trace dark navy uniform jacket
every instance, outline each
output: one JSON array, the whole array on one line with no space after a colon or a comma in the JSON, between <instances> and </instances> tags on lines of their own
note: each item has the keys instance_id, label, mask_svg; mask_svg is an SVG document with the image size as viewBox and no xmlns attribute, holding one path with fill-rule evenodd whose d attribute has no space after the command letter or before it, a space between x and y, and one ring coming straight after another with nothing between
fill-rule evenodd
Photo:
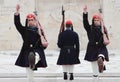
<instances>
[{"instance_id":1,"label":"dark navy uniform jacket","mask_svg":"<svg viewBox=\"0 0 120 82\"><path fill-rule=\"evenodd\" d=\"M21 35L23 40L23 43L22 48L18 57L15 63L15 65L23 67L29 67L29 63L28 58L29 52L34 51L38 53L40 58L42 59L36 64L36 67L47 67L47 66L44 50L46 48L42 47L40 37L38 33L38 31L37 27L28 27L22 26L21 22L20 21L20 15L14 15L14 23L16 27L16 28ZM31 46L32 44L32 48Z\"/></svg>"},{"instance_id":2,"label":"dark navy uniform jacket","mask_svg":"<svg viewBox=\"0 0 120 82\"><path fill-rule=\"evenodd\" d=\"M102 36L101 26L97 26L97 27L94 26L89 24L88 19L88 14L84 14L83 12L83 23L85 30L86 30L89 42L88 43L86 52L85 56L85 60L92 61L96 61L98 59L98 55L100 54L104 55L106 61L109 61L108 52L107 48L106 47L103 43L103 36L102 38L103 34Z\"/></svg>"},{"instance_id":3,"label":"dark navy uniform jacket","mask_svg":"<svg viewBox=\"0 0 120 82\"><path fill-rule=\"evenodd\" d=\"M66 65L79 64L80 63L79 58L79 50L80 52L79 47L79 38L77 33L71 30L66 30L62 32L61 32L58 37L58 43L57 44L60 49L60 52L59 57L57 63L59 65Z\"/></svg>"}]
</instances>

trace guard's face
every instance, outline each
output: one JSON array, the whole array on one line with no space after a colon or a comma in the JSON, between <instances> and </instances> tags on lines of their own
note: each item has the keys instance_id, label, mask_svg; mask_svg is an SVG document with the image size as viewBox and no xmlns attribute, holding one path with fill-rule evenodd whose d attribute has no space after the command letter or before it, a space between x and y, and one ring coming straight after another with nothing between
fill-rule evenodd
<instances>
[{"instance_id":1,"label":"guard's face","mask_svg":"<svg viewBox=\"0 0 120 82\"><path fill-rule=\"evenodd\" d=\"M28 24L31 28L32 27L36 25L36 22L34 18L28 18Z\"/></svg>"},{"instance_id":2,"label":"guard's face","mask_svg":"<svg viewBox=\"0 0 120 82\"><path fill-rule=\"evenodd\" d=\"M96 26L100 26L100 19L94 19L94 25Z\"/></svg>"}]
</instances>

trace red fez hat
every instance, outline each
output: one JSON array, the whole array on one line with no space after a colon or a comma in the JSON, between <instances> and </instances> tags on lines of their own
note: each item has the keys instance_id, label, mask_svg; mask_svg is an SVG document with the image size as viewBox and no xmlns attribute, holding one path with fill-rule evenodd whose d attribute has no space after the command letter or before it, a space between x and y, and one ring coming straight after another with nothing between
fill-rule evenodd
<instances>
[{"instance_id":1,"label":"red fez hat","mask_svg":"<svg viewBox=\"0 0 120 82\"><path fill-rule=\"evenodd\" d=\"M66 23L66 25L72 25L72 21L71 20L67 20Z\"/></svg>"},{"instance_id":2,"label":"red fez hat","mask_svg":"<svg viewBox=\"0 0 120 82\"><path fill-rule=\"evenodd\" d=\"M26 18L28 19L29 18L34 18L35 20L35 15L33 14L28 14Z\"/></svg>"},{"instance_id":3,"label":"red fez hat","mask_svg":"<svg viewBox=\"0 0 120 82\"><path fill-rule=\"evenodd\" d=\"M94 14L93 17L93 19L101 19L101 16L98 14Z\"/></svg>"}]
</instances>

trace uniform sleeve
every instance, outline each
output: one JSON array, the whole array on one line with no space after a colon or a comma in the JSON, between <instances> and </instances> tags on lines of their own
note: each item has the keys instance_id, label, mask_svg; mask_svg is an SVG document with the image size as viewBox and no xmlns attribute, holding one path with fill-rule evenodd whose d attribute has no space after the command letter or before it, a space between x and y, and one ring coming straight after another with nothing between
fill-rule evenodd
<instances>
[{"instance_id":1,"label":"uniform sleeve","mask_svg":"<svg viewBox=\"0 0 120 82\"><path fill-rule=\"evenodd\" d=\"M23 27L20 21L20 13L19 15L15 15L14 13L14 23L16 27L16 28L18 31L19 32L22 34L24 30L25 27Z\"/></svg>"},{"instance_id":2,"label":"uniform sleeve","mask_svg":"<svg viewBox=\"0 0 120 82\"><path fill-rule=\"evenodd\" d=\"M104 32L106 35L109 40L109 38L107 28L104 26Z\"/></svg>"},{"instance_id":3,"label":"uniform sleeve","mask_svg":"<svg viewBox=\"0 0 120 82\"><path fill-rule=\"evenodd\" d=\"M84 27L87 32L90 31L90 25L88 21L88 13L84 14L83 12L83 23Z\"/></svg>"},{"instance_id":4,"label":"uniform sleeve","mask_svg":"<svg viewBox=\"0 0 120 82\"><path fill-rule=\"evenodd\" d=\"M80 49L79 38L77 33L76 38L76 51L79 58L79 53Z\"/></svg>"},{"instance_id":5,"label":"uniform sleeve","mask_svg":"<svg viewBox=\"0 0 120 82\"><path fill-rule=\"evenodd\" d=\"M58 35L58 40L57 44L59 48L62 48L63 46L62 42L63 44L61 33Z\"/></svg>"}]
</instances>

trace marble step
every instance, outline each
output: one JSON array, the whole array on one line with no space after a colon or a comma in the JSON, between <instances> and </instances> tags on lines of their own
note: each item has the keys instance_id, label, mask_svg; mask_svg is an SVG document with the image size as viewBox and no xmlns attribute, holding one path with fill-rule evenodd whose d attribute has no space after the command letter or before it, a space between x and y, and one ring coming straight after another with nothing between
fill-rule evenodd
<instances>
[{"instance_id":1,"label":"marble step","mask_svg":"<svg viewBox=\"0 0 120 82\"><path fill-rule=\"evenodd\" d=\"M62 73L35 73L34 76L34 82L70 82L70 80L63 80ZM0 82L27 82L27 78L25 73L1 73L0 76ZM102 73L104 74L100 74L99 78L99 82L120 82L120 73ZM74 80L71 82L93 82L92 73L75 73L74 76Z\"/></svg>"}]
</instances>

